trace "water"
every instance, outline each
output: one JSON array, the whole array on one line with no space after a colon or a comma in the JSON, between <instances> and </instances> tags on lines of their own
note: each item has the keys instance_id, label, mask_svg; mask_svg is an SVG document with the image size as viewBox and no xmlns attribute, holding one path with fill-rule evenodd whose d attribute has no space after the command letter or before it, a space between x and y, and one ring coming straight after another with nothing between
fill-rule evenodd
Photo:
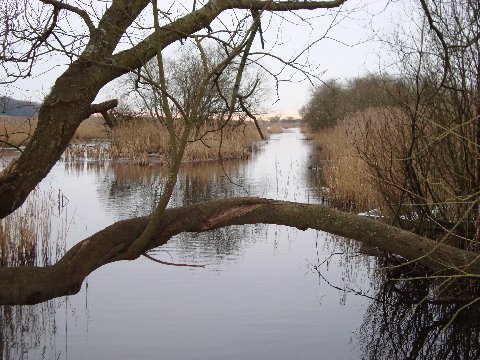
<instances>
[{"instance_id":1,"label":"water","mask_svg":"<svg viewBox=\"0 0 480 360\"><path fill-rule=\"evenodd\" d=\"M12 307L14 311L24 311L13 324L30 324L31 330L12 332L15 341L8 343L15 357L57 359L313 359L404 358L416 347L428 347L433 359L445 348L445 341L438 337L441 329L431 323L452 314L428 306L420 311L422 322L410 317L411 302L401 300L383 280L384 275L374 274L372 270L378 259L358 253L358 243L344 239L337 239L328 234L309 230L302 231L281 226L257 225L232 227L201 234L182 234L150 254L160 259L171 262L207 265L203 268L164 266L144 258L131 262L119 262L102 267L88 277L79 294L31 307ZM296 128L273 137L257 151L250 161L226 163L224 170L219 164L201 164L183 167L170 206L179 206L200 201L235 196L258 196L317 204L316 172L307 168L312 164L311 145ZM58 163L41 186L60 192L65 207L58 209L68 220L67 248L118 220L149 213L161 191L164 177L162 169L154 166L145 168L126 164L82 163ZM431 335L424 336L424 329L430 327ZM408 332L411 338L402 338L399 334Z\"/></svg>"}]
</instances>

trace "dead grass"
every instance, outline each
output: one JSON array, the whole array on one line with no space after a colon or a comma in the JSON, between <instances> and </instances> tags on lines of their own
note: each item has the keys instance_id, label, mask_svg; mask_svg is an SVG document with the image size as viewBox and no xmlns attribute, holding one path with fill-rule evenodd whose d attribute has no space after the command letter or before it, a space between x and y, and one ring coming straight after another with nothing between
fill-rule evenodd
<instances>
[{"instance_id":1,"label":"dead grass","mask_svg":"<svg viewBox=\"0 0 480 360\"><path fill-rule=\"evenodd\" d=\"M153 161L165 163L169 160L167 131L150 119L138 119L118 126L112 131L105 126L103 118L92 116L81 124L75 133L73 140L64 153L63 159L67 161L81 159L103 160L113 158L124 158L132 160L140 164L147 164ZM191 142L186 147L183 162L219 161L219 147L222 159L244 159L250 156L253 146L260 138L253 123L248 122L240 125L223 127L223 131L209 132L215 128L202 128L191 137ZM37 124L36 118L2 116L0 120L0 147L19 147L27 144ZM280 126L273 126L269 130L262 124L262 132L266 136L273 132L284 131Z\"/></svg>"},{"instance_id":2,"label":"dead grass","mask_svg":"<svg viewBox=\"0 0 480 360\"><path fill-rule=\"evenodd\" d=\"M267 127L269 133L281 133L285 130L284 129L280 124L276 123L270 123L272 124L265 123L268 124Z\"/></svg>"},{"instance_id":3,"label":"dead grass","mask_svg":"<svg viewBox=\"0 0 480 360\"><path fill-rule=\"evenodd\" d=\"M37 117L0 116L0 147L18 147L25 146L31 137L37 125ZM100 139L107 139L109 136L109 131L107 127L105 127L103 118L93 116L83 121L75 133L73 139L85 141L87 140Z\"/></svg>"},{"instance_id":4,"label":"dead grass","mask_svg":"<svg viewBox=\"0 0 480 360\"><path fill-rule=\"evenodd\" d=\"M367 139L359 139L354 136L358 131L365 113L360 113L350 116L342 120L333 128L325 129L320 132L308 132L307 137L312 139L317 145L317 157L321 159L324 176L328 189L322 191L328 191L330 205L343 210L359 212L371 209L379 206L380 200L367 164L358 154L357 148L364 146L358 141L367 141Z\"/></svg>"},{"instance_id":5,"label":"dead grass","mask_svg":"<svg viewBox=\"0 0 480 360\"><path fill-rule=\"evenodd\" d=\"M91 116L91 117L83 121L79 127L76 131L73 138L80 140L105 139L109 138L110 134L110 130L106 125L104 119L101 117L95 116Z\"/></svg>"},{"instance_id":6,"label":"dead grass","mask_svg":"<svg viewBox=\"0 0 480 360\"><path fill-rule=\"evenodd\" d=\"M253 123L245 123L240 125L224 127L222 131L208 132L215 128L202 128L190 136L190 141L185 150L183 161L188 162L218 161L220 151L222 159L244 159L250 156L253 146L260 138L258 133ZM161 163L167 163L169 156L168 136L164 128L148 118L118 126L113 130L112 135L111 153L113 158L123 158L132 159L141 164L148 163L152 158Z\"/></svg>"},{"instance_id":7,"label":"dead grass","mask_svg":"<svg viewBox=\"0 0 480 360\"><path fill-rule=\"evenodd\" d=\"M12 214L0 220L0 267L33 266L50 266L63 255L65 247L66 229L67 229L66 220L61 220L61 225L57 228L52 222L53 217L62 217L56 212L60 195L49 192L42 192L37 189L31 194L21 208ZM23 359L32 348L32 344L38 344L41 338L50 332L54 333L57 327L55 314L58 310L59 304L57 300L53 300L30 306L0 306L0 352L3 356L2 359Z\"/></svg>"},{"instance_id":8,"label":"dead grass","mask_svg":"<svg viewBox=\"0 0 480 360\"><path fill-rule=\"evenodd\" d=\"M6 116L0 116L0 147L19 147L23 146L27 144L36 127L37 123L37 119L34 117Z\"/></svg>"},{"instance_id":9,"label":"dead grass","mask_svg":"<svg viewBox=\"0 0 480 360\"><path fill-rule=\"evenodd\" d=\"M57 197L51 192L45 192L38 190L34 190L20 209L8 216L0 220L0 267L25 266L44 266L49 265L58 258L63 251L63 247L65 238L57 234L57 242L52 241L52 224L51 220L57 204Z\"/></svg>"}]
</instances>

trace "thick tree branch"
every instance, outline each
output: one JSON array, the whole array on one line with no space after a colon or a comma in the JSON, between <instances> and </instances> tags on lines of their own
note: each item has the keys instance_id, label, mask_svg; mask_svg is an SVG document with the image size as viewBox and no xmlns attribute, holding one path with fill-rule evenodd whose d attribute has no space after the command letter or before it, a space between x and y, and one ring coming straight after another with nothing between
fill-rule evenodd
<instances>
[{"instance_id":1,"label":"thick tree branch","mask_svg":"<svg viewBox=\"0 0 480 360\"><path fill-rule=\"evenodd\" d=\"M368 245L380 248L400 255L407 259L416 260L433 270L444 274L451 273L480 275L480 261L477 254L451 247L374 220L342 212L320 205L303 204L257 198L235 198L224 200L218 200L176 208L167 209L147 246L139 252L138 256L151 249L163 245L173 236L183 232L202 232L233 225L252 224L276 224L289 226L304 230L309 228L327 232L360 241ZM54 265L46 268L30 267L4 268L0 270L0 304L33 304L57 297L78 292L85 277L98 268L109 263L126 259L126 251L144 229L148 221L146 216L117 222L76 245L66 253L64 257Z\"/></svg>"},{"instance_id":2,"label":"thick tree branch","mask_svg":"<svg viewBox=\"0 0 480 360\"><path fill-rule=\"evenodd\" d=\"M98 113L102 113L106 111L110 110L118 106L118 99L113 99L111 100L96 104L92 104L91 107L91 114Z\"/></svg>"}]
</instances>

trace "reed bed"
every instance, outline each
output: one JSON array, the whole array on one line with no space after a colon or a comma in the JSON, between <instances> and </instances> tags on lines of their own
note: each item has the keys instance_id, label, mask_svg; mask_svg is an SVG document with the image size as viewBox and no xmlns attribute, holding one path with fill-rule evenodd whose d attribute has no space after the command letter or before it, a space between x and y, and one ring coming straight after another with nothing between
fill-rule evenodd
<instances>
[{"instance_id":1,"label":"reed bed","mask_svg":"<svg viewBox=\"0 0 480 360\"><path fill-rule=\"evenodd\" d=\"M358 148L365 146L359 141L368 142L366 138L360 139L355 135L358 131L366 114L363 112L351 115L338 122L335 127L321 130L321 132L308 132L307 138L312 139L316 144L317 157L324 174L325 184L319 184L319 189L322 195L328 196L330 206L346 211L355 212L365 211L379 206L380 202L368 165L359 155Z\"/></svg>"},{"instance_id":2,"label":"reed bed","mask_svg":"<svg viewBox=\"0 0 480 360\"><path fill-rule=\"evenodd\" d=\"M67 227L66 218L62 219L64 213L62 207L65 203L65 199L61 193L46 192L35 189L20 209L0 221L0 267L29 266L49 266L64 254ZM39 349L38 358L43 358L40 353L42 348L49 345L44 341L47 334L56 332L55 314L61 300L52 300L32 306L0 306L0 359L27 359L33 349ZM54 217L59 220L55 225Z\"/></svg>"},{"instance_id":3,"label":"reed bed","mask_svg":"<svg viewBox=\"0 0 480 360\"><path fill-rule=\"evenodd\" d=\"M35 117L7 116L0 116L0 147L19 147L27 145L37 125L37 118ZM80 140L107 139L110 135L110 131L105 125L104 118L92 116L81 123L74 135L73 139Z\"/></svg>"},{"instance_id":4,"label":"reed bed","mask_svg":"<svg viewBox=\"0 0 480 360\"><path fill-rule=\"evenodd\" d=\"M79 160L83 160L102 161L111 159L110 142L107 140L99 140L91 140L87 142L83 141L72 141L66 149L62 156L62 160L68 162Z\"/></svg>"},{"instance_id":5,"label":"reed bed","mask_svg":"<svg viewBox=\"0 0 480 360\"><path fill-rule=\"evenodd\" d=\"M266 127L269 133L281 133L284 131L284 127L278 123L265 123Z\"/></svg>"},{"instance_id":6,"label":"reed bed","mask_svg":"<svg viewBox=\"0 0 480 360\"><path fill-rule=\"evenodd\" d=\"M106 125L103 117L96 116L92 116L82 122L76 131L73 138L79 140L108 139L110 136L110 129Z\"/></svg>"},{"instance_id":7,"label":"reed bed","mask_svg":"<svg viewBox=\"0 0 480 360\"><path fill-rule=\"evenodd\" d=\"M185 150L183 161L192 163L196 162L213 161L232 159L244 159L249 157L255 144L260 138L253 122L223 127L223 131L212 131L215 127L203 127L191 135L190 141ZM167 163L169 158L169 151L168 136L166 130L150 119L141 119L117 127L112 131L111 154L113 158L124 158L133 160L139 164L148 164L153 158L155 162ZM263 129L264 134L268 131Z\"/></svg>"},{"instance_id":8,"label":"reed bed","mask_svg":"<svg viewBox=\"0 0 480 360\"><path fill-rule=\"evenodd\" d=\"M52 229L52 218L57 208L58 198L51 192L43 192L39 190L34 190L21 208L5 218L0 220L0 267L25 266L42 266L51 265L63 251L65 239L60 234L56 234L56 239L53 238Z\"/></svg>"},{"instance_id":9,"label":"reed bed","mask_svg":"<svg viewBox=\"0 0 480 360\"><path fill-rule=\"evenodd\" d=\"M37 119L34 117L6 116L0 116L0 147L18 147L25 146L28 142L36 127L37 123Z\"/></svg>"},{"instance_id":10,"label":"reed bed","mask_svg":"<svg viewBox=\"0 0 480 360\"><path fill-rule=\"evenodd\" d=\"M169 149L167 132L164 128L151 119L145 118L137 118L125 123L116 126L113 131L106 127L102 117L92 116L80 125L63 156L63 161L86 160L98 161L122 158L132 160L137 164L147 165L152 162L167 163L169 158ZM255 144L260 138L254 124L250 122L225 126L222 131L215 131L213 126L201 128L192 135L185 151L183 161L192 163L199 162L224 160L233 159L244 159L249 157ZM2 116L0 120L0 147L20 147L27 144L37 125L37 118ZM274 124L268 127L261 123L262 133L267 137L270 133L283 131L281 126Z\"/></svg>"}]
</instances>

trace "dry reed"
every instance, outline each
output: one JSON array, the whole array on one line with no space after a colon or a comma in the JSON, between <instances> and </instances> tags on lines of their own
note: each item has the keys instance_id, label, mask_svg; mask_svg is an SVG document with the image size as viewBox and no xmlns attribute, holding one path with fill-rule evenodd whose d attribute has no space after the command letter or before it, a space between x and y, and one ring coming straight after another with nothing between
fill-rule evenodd
<instances>
[{"instance_id":1,"label":"dry reed","mask_svg":"<svg viewBox=\"0 0 480 360\"><path fill-rule=\"evenodd\" d=\"M73 138L75 139L82 140L105 139L109 138L110 134L110 130L106 125L103 117L92 116L82 122L76 131Z\"/></svg>"},{"instance_id":2,"label":"dry reed","mask_svg":"<svg viewBox=\"0 0 480 360\"><path fill-rule=\"evenodd\" d=\"M28 142L36 127L37 123L37 119L34 117L6 116L0 116L0 147L18 147L25 146Z\"/></svg>"},{"instance_id":3,"label":"dry reed","mask_svg":"<svg viewBox=\"0 0 480 360\"><path fill-rule=\"evenodd\" d=\"M357 148L366 145L357 143L360 141L368 142L368 138L360 139L354 136L363 122L364 112L351 115L342 120L333 128L323 129L319 132L311 132L306 136L312 139L317 145L318 157L320 160L328 190L324 188L319 191L328 192L329 201L330 205L343 210L358 212L368 210L379 206L380 202L367 163L360 157Z\"/></svg>"},{"instance_id":4,"label":"dry reed","mask_svg":"<svg viewBox=\"0 0 480 360\"><path fill-rule=\"evenodd\" d=\"M62 220L60 214L62 199L62 194L58 193L58 197L52 192L43 192L39 190L35 190L20 209L0 221L0 267L29 266L48 266L61 257L65 251L66 220ZM0 359L21 359L29 357L32 351L40 357L39 353L35 353L34 349L40 349L47 333L55 333L57 326L55 322L55 315L59 302L54 300L31 306L0 306ZM52 221L58 207L59 224L57 231Z\"/></svg>"},{"instance_id":5,"label":"dry reed","mask_svg":"<svg viewBox=\"0 0 480 360\"><path fill-rule=\"evenodd\" d=\"M153 161L163 163L168 162L169 155L168 136L164 128L150 119L136 119L118 126L112 131L106 127L103 118L92 116L81 123L75 134L72 141L63 155L63 160L67 161L78 160L104 160L114 158L122 158L133 160L138 164L148 164ZM236 126L231 125L224 127L222 131L213 131L213 127L203 127L193 134L185 151L183 162L219 161L220 155L224 159L244 159L250 156L253 146L260 138L258 133L253 123L247 122ZM27 144L38 122L35 118L2 116L0 120L0 147L19 147ZM284 131L281 126L273 125L268 129L262 124L262 131L265 136L272 132Z\"/></svg>"},{"instance_id":6,"label":"dry reed","mask_svg":"<svg viewBox=\"0 0 480 360\"><path fill-rule=\"evenodd\" d=\"M212 131L214 127L202 128L190 136L190 142L187 146L183 158L184 162L218 161L220 157L224 159L243 159L249 157L255 142L261 139L253 123L245 123L234 126L225 126L222 131ZM143 119L116 127L112 133L111 153L113 158L124 158L131 159L140 164L147 164L154 158L156 162L167 163L169 158L169 152L168 135L165 129L150 119Z\"/></svg>"},{"instance_id":7,"label":"dry reed","mask_svg":"<svg viewBox=\"0 0 480 360\"><path fill-rule=\"evenodd\" d=\"M272 124L265 123L269 125L267 125L267 129L269 132L270 133L282 133L284 131L284 127L281 125L277 123L270 123Z\"/></svg>"},{"instance_id":8,"label":"dry reed","mask_svg":"<svg viewBox=\"0 0 480 360\"><path fill-rule=\"evenodd\" d=\"M37 125L37 117L7 116L0 116L0 147L18 147L25 146L31 137ZM109 131L104 122L103 118L92 116L81 123L74 135L73 139L82 140L105 139L109 137Z\"/></svg>"},{"instance_id":9,"label":"dry reed","mask_svg":"<svg viewBox=\"0 0 480 360\"><path fill-rule=\"evenodd\" d=\"M57 236L56 242L52 242L52 217L56 207L55 203L56 199L52 192L43 192L39 190L34 190L21 208L10 215L0 220L0 267L25 266L25 265L34 266L39 266L50 265L58 256L63 248L64 240L62 236Z\"/></svg>"}]
</instances>

